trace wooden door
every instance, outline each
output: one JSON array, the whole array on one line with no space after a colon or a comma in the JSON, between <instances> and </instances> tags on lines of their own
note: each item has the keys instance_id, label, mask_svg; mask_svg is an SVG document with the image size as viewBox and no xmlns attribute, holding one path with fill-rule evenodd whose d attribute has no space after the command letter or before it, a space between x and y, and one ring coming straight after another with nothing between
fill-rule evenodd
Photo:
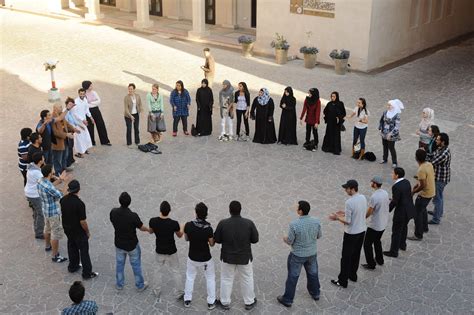
<instances>
[{"instance_id":1,"label":"wooden door","mask_svg":"<svg viewBox=\"0 0 474 315\"><path fill-rule=\"evenodd\" d=\"M151 0L150 11L150 15L161 16L163 16L163 5L162 0Z\"/></svg>"}]
</instances>

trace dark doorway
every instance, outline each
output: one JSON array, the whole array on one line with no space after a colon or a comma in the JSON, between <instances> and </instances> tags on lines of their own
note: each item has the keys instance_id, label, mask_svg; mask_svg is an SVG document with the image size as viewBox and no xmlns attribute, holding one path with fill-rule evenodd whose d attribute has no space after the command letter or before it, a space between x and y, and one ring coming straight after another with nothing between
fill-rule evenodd
<instances>
[{"instance_id":1,"label":"dark doorway","mask_svg":"<svg viewBox=\"0 0 474 315\"><path fill-rule=\"evenodd\" d=\"M205 23L215 25L215 0L206 0L205 3Z\"/></svg>"},{"instance_id":2,"label":"dark doorway","mask_svg":"<svg viewBox=\"0 0 474 315\"><path fill-rule=\"evenodd\" d=\"M151 0L150 11L150 15L161 16L163 16L163 11L162 0Z\"/></svg>"},{"instance_id":3,"label":"dark doorway","mask_svg":"<svg viewBox=\"0 0 474 315\"><path fill-rule=\"evenodd\" d=\"M251 26L252 28L256 28L257 20L257 0L251 0Z\"/></svg>"},{"instance_id":4,"label":"dark doorway","mask_svg":"<svg viewBox=\"0 0 474 315\"><path fill-rule=\"evenodd\" d=\"M116 0L100 0L99 3L101 4L113 6L116 6Z\"/></svg>"}]
</instances>

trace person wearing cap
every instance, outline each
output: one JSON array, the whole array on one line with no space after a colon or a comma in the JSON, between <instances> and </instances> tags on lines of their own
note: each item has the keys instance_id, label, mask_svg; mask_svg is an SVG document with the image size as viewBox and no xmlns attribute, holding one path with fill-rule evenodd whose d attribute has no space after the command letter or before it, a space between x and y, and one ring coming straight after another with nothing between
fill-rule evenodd
<instances>
[{"instance_id":1,"label":"person wearing cap","mask_svg":"<svg viewBox=\"0 0 474 315\"><path fill-rule=\"evenodd\" d=\"M94 131L94 125L96 125L101 145L111 146L108 136L106 127L99 107L101 104L101 100L97 92L93 90L93 85L91 81L82 81L82 87L86 92L86 97L92 119L89 117L87 117L88 124L87 126L91 139L92 145L96 146Z\"/></svg>"},{"instance_id":2,"label":"person wearing cap","mask_svg":"<svg viewBox=\"0 0 474 315\"><path fill-rule=\"evenodd\" d=\"M60 202L62 213L62 223L67 239L67 243L69 259L68 271L74 273L80 269L80 261L82 264L82 275L83 279L89 279L97 277L98 273L92 271L92 266L89 254L89 245L88 240L90 237L90 233L86 219L86 207L83 201L79 198L80 184L77 180L72 180L68 185L68 194L61 199Z\"/></svg>"},{"instance_id":3,"label":"person wearing cap","mask_svg":"<svg viewBox=\"0 0 474 315\"><path fill-rule=\"evenodd\" d=\"M343 239L341 263L340 268L340 273L337 280L331 280L331 283L339 287L347 288L348 280L355 282L357 281L357 272L360 258L360 254L364 240L366 228L366 219L367 201L364 195L358 193L358 182L352 179L343 184L342 186L350 197L345 203L345 211L340 211L331 214L329 218L334 221L339 221L345 226L345 230Z\"/></svg>"},{"instance_id":4,"label":"person wearing cap","mask_svg":"<svg viewBox=\"0 0 474 315\"><path fill-rule=\"evenodd\" d=\"M400 116L401 112L404 108L403 104L400 100L397 99L388 101L387 106L387 110L383 112L379 122L379 129L381 133L383 148L383 156L382 160L379 164L385 164L388 160L388 152L390 151L393 167L397 167L397 154L395 148L395 142L401 140L399 132L400 130Z\"/></svg>"},{"instance_id":5,"label":"person wearing cap","mask_svg":"<svg viewBox=\"0 0 474 315\"><path fill-rule=\"evenodd\" d=\"M371 187L374 191L370 198L366 215L366 218L370 218L365 236L363 247L367 263L360 265L364 268L370 270L374 270L377 264L382 265L384 264L383 253L381 241L381 238L387 225L389 216L389 202L390 204L388 193L382 188L383 179L379 176L374 176L371 181ZM372 245L375 251L375 261L374 258L374 253L372 247Z\"/></svg>"}]
</instances>

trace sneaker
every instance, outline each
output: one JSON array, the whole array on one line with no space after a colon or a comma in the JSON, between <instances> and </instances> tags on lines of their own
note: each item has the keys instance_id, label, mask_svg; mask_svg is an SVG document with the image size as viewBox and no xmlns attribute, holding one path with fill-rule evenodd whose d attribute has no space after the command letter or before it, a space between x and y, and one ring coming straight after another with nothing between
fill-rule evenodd
<instances>
[{"instance_id":1,"label":"sneaker","mask_svg":"<svg viewBox=\"0 0 474 315\"><path fill-rule=\"evenodd\" d=\"M423 239L418 237L414 235L412 236L407 237L408 240L416 241L420 241Z\"/></svg>"},{"instance_id":2,"label":"sneaker","mask_svg":"<svg viewBox=\"0 0 474 315\"><path fill-rule=\"evenodd\" d=\"M56 263L60 263L64 262L68 260L68 258L60 256L59 253L54 257L53 256L52 261Z\"/></svg>"},{"instance_id":3,"label":"sneaker","mask_svg":"<svg viewBox=\"0 0 474 315\"><path fill-rule=\"evenodd\" d=\"M161 292L159 289L153 289L153 291L154 295L158 298L160 298Z\"/></svg>"},{"instance_id":4,"label":"sneaker","mask_svg":"<svg viewBox=\"0 0 474 315\"><path fill-rule=\"evenodd\" d=\"M283 297L282 296L278 296L277 299L278 302L284 306L288 308L291 307L292 304L287 303L283 301Z\"/></svg>"},{"instance_id":5,"label":"sneaker","mask_svg":"<svg viewBox=\"0 0 474 315\"><path fill-rule=\"evenodd\" d=\"M82 277L85 281L86 280L95 278L100 274L96 272L92 272L88 275L82 275Z\"/></svg>"},{"instance_id":6,"label":"sneaker","mask_svg":"<svg viewBox=\"0 0 474 315\"><path fill-rule=\"evenodd\" d=\"M218 137L219 142L220 141L224 141L224 135L223 137L222 135Z\"/></svg>"},{"instance_id":7,"label":"sneaker","mask_svg":"<svg viewBox=\"0 0 474 315\"><path fill-rule=\"evenodd\" d=\"M211 304L210 303L206 304L208 305L208 310L212 310L216 308L216 301L213 301L215 302Z\"/></svg>"},{"instance_id":8,"label":"sneaker","mask_svg":"<svg viewBox=\"0 0 474 315\"><path fill-rule=\"evenodd\" d=\"M428 220L428 224L433 225L437 225L441 223L434 221L433 219L429 221Z\"/></svg>"},{"instance_id":9,"label":"sneaker","mask_svg":"<svg viewBox=\"0 0 474 315\"><path fill-rule=\"evenodd\" d=\"M245 310L252 310L255 306L257 304L257 300L258 299L254 298L254 302L250 304L245 304Z\"/></svg>"},{"instance_id":10,"label":"sneaker","mask_svg":"<svg viewBox=\"0 0 474 315\"><path fill-rule=\"evenodd\" d=\"M378 163L380 164L385 164L388 162L385 160L383 160Z\"/></svg>"},{"instance_id":11,"label":"sneaker","mask_svg":"<svg viewBox=\"0 0 474 315\"><path fill-rule=\"evenodd\" d=\"M115 288L120 291L123 290L123 286L115 285Z\"/></svg>"},{"instance_id":12,"label":"sneaker","mask_svg":"<svg viewBox=\"0 0 474 315\"><path fill-rule=\"evenodd\" d=\"M185 300L184 302L184 306L185 308L189 308L191 305L191 301L189 300Z\"/></svg>"},{"instance_id":13,"label":"sneaker","mask_svg":"<svg viewBox=\"0 0 474 315\"><path fill-rule=\"evenodd\" d=\"M395 162L393 165L392 163L392 168L396 168L397 166L397 164Z\"/></svg>"},{"instance_id":14,"label":"sneaker","mask_svg":"<svg viewBox=\"0 0 474 315\"><path fill-rule=\"evenodd\" d=\"M220 307L224 310L230 310L230 305L228 304L224 304L219 300L217 300L216 303L219 304Z\"/></svg>"},{"instance_id":15,"label":"sneaker","mask_svg":"<svg viewBox=\"0 0 474 315\"><path fill-rule=\"evenodd\" d=\"M137 288L138 292L142 292L146 290L148 287L148 282L145 281L143 287L141 288Z\"/></svg>"}]
</instances>

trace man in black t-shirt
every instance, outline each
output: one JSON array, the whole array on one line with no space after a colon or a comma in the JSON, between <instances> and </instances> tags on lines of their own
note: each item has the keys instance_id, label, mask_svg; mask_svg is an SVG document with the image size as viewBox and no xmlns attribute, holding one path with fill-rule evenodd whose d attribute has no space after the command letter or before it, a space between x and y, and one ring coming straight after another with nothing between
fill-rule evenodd
<instances>
[{"instance_id":1,"label":"man in black t-shirt","mask_svg":"<svg viewBox=\"0 0 474 315\"><path fill-rule=\"evenodd\" d=\"M181 297L183 293L179 288L183 286L181 274L179 268L179 263L174 236L175 234L179 239L184 235L183 227L176 221L169 218L169 214L171 210L170 204L166 201L163 201L160 206L160 216L152 218L149 220L150 233L154 233L156 237L156 265L153 278L156 285L153 291L156 297L160 297L161 292L161 288L163 285L163 272L162 267L167 266L168 272L173 276L175 284L174 285L176 297Z\"/></svg>"},{"instance_id":2,"label":"man in black t-shirt","mask_svg":"<svg viewBox=\"0 0 474 315\"><path fill-rule=\"evenodd\" d=\"M42 142L42 138L40 134L35 132L30 135L30 138L31 144L28 148L28 153L27 157L28 163L30 163L34 160L32 158L35 152L43 152L41 146Z\"/></svg>"},{"instance_id":3,"label":"man in black t-shirt","mask_svg":"<svg viewBox=\"0 0 474 315\"><path fill-rule=\"evenodd\" d=\"M80 268L79 262L82 262L82 275L83 279L90 279L98 276L98 272L93 272L89 252L89 248L88 239L91 237L86 219L86 208L84 202L79 198L78 194L80 190L80 183L76 180L72 180L68 185L68 195L64 196L60 201L62 216L62 222L63 228L68 240L67 243L69 259L68 271L72 273L78 271Z\"/></svg>"},{"instance_id":4,"label":"man in black t-shirt","mask_svg":"<svg viewBox=\"0 0 474 315\"><path fill-rule=\"evenodd\" d=\"M119 197L120 207L112 209L110 213L110 218L115 230L115 239L114 241L116 249L116 287L119 291L123 289L125 282L124 268L127 255L129 256L130 262L135 278L135 285L138 291L143 291L148 287L148 283L144 281L141 266L141 250L136 233L136 229L146 232L150 232L148 228L144 226L137 213L133 212L128 208L131 203L131 197L127 192L123 192Z\"/></svg>"},{"instance_id":5,"label":"man in black t-shirt","mask_svg":"<svg viewBox=\"0 0 474 315\"><path fill-rule=\"evenodd\" d=\"M194 282L198 269L202 269L206 277L207 291L207 297L208 309L211 310L216 307L215 288L215 267L210 252L210 246L214 246L213 230L210 223L206 221L208 210L207 206L201 202L195 206L196 219L185 224L184 231L186 240L189 241L189 251L187 263L186 280L185 286L184 303L185 308L191 305Z\"/></svg>"}]
</instances>

